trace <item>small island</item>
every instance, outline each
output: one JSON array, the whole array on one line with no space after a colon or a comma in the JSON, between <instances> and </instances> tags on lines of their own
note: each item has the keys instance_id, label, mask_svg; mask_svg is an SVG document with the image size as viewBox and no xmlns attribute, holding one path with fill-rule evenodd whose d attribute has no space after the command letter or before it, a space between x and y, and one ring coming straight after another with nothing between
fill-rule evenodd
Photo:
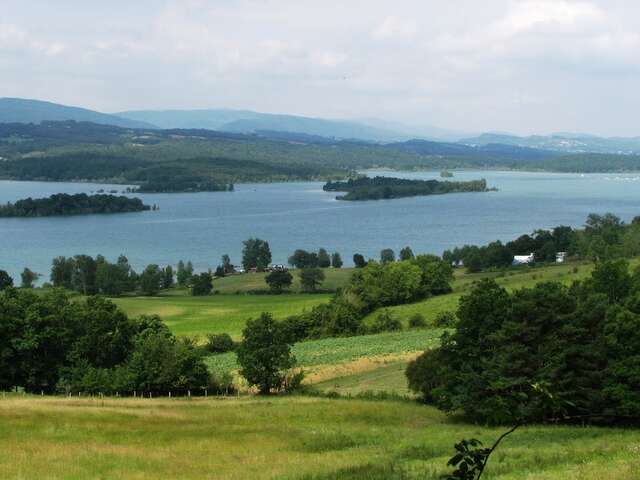
<instances>
[{"instance_id":1,"label":"small island","mask_svg":"<svg viewBox=\"0 0 640 480\"><path fill-rule=\"evenodd\" d=\"M53 194L47 198L34 199L30 198L19 200L14 203L8 203L0 206L0 217L34 217L57 216L135 212L150 210L150 206L146 205L138 198L131 198L124 196L118 196L106 194L88 195L83 193L79 194L62 194Z\"/></svg>"},{"instance_id":2,"label":"small island","mask_svg":"<svg viewBox=\"0 0 640 480\"><path fill-rule=\"evenodd\" d=\"M322 189L326 191L348 192L344 195L336 196L337 200L357 201L366 200L392 199L396 198L465 192L486 192L496 189L488 189L485 179L458 182L431 180L417 180L378 176L374 178L363 177L346 181L327 182Z\"/></svg>"}]
</instances>

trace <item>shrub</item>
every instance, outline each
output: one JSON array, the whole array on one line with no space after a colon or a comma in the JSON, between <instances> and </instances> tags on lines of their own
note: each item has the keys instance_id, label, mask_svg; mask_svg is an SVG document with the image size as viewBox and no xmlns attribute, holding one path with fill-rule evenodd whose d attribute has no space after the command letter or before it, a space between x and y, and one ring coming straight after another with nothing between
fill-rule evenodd
<instances>
[{"instance_id":1,"label":"shrub","mask_svg":"<svg viewBox=\"0 0 640 480\"><path fill-rule=\"evenodd\" d=\"M377 315L373 323L369 328L369 333L377 333L395 331L402 330L402 323L396 318L393 315L389 310L385 309Z\"/></svg>"},{"instance_id":2,"label":"shrub","mask_svg":"<svg viewBox=\"0 0 640 480\"><path fill-rule=\"evenodd\" d=\"M434 321L434 326L440 328L450 328L455 327L457 321L456 314L450 311L445 311L437 314Z\"/></svg>"},{"instance_id":3,"label":"shrub","mask_svg":"<svg viewBox=\"0 0 640 480\"><path fill-rule=\"evenodd\" d=\"M207 352L214 353L223 353L235 350L235 344L229 334L225 333L221 334L209 334L207 337L207 341L204 348Z\"/></svg>"},{"instance_id":4,"label":"shrub","mask_svg":"<svg viewBox=\"0 0 640 480\"><path fill-rule=\"evenodd\" d=\"M278 293L285 289L290 287L292 283L293 279L292 275L289 271L283 270L275 270L267 275L265 278L266 283L268 284L272 292Z\"/></svg>"},{"instance_id":5,"label":"shrub","mask_svg":"<svg viewBox=\"0 0 640 480\"><path fill-rule=\"evenodd\" d=\"M426 321L424 316L420 313L414 313L409 319L408 324L410 328L422 328L427 326Z\"/></svg>"}]
</instances>

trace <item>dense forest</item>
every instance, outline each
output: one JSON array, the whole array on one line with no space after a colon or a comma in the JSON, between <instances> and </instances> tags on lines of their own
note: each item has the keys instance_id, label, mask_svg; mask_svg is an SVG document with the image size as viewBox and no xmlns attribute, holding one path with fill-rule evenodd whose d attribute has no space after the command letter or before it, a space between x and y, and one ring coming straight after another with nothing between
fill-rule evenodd
<instances>
[{"instance_id":1,"label":"dense forest","mask_svg":"<svg viewBox=\"0 0 640 480\"><path fill-rule=\"evenodd\" d=\"M261 131L254 134L239 134L196 129L172 129L168 130L124 128L85 122L64 121L36 124L0 124L0 178L23 180L103 181L144 186L144 191L171 191L165 179L170 178L186 190L225 190L232 183L307 180L330 180L347 178L359 169L386 167L397 169L411 169L498 168L578 172L627 171L640 171L640 157L631 155L576 154L566 155L559 152L501 144L471 145L421 140L384 144L354 140L340 140L293 133Z\"/></svg>"},{"instance_id":2,"label":"dense forest","mask_svg":"<svg viewBox=\"0 0 640 480\"><path fill-rule=\"evenodd\" d=\"M149 206L144 204L140 199L104 194L90 195L82 194L54 194L47 198L34 199L30 198L19 200L14 203L8 203L0 206L0 217L35 217L92 214L136 212L150 210Z\"/></svg>"},{"instance_id":3,"label":"dense forest","mask_svg":"<svg viewBox=\"0 0 640 480\"><path fill-rule=\"evenodd\" d=\"M461 182L430 180L415 180L376 176L375 178L363 177L342 182L338 181L325 183L323 190L328 191L347 192L347 195L337 196L337 200L373 200L452 193L461 192L484 192L488 191L485 179Z\"/></svg>"}]
</instances>

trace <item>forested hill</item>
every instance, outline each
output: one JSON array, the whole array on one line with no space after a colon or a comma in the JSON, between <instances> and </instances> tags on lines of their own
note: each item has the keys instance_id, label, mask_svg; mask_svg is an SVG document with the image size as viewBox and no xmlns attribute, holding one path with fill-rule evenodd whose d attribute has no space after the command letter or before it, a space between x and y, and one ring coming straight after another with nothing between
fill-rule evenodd
<instances>
[{"instance_id":1,"label":"forested hill","mask_svg":"<svg viewBox=\"0 0 640 480\"><path fill-rule=\"evenodd\" d=\"M140 199L114 195L100 194L89 196L85 194L54 194L47 198L34 199L29 198L0 206L0 217L35 217L115 213L136 212L150 210L149 206L143 204Z\"/></svg>"},{"instance_id":2,"label":"forested hill","mask_svg":"<svg viewBox=\"0 0 640 480\"><path fill-rule=\"evenodd\" d=\"M352 200L352 201L389 199L416 196L421 196L465 192L484 192L488 191L485 179L470 181L459 182L430 180L414 180L379 176L374 178L364 177L356 179L350 179L345 182L329 182L324 185L323 189L327 191L348 192L344 195L336 196L337 200Z\"/></svg>"},{"instance_id":3,"label":"forested hill","mask_svg":"<svg viewBox=\"0 0 640 480\"><path fill-rule=\"evenodd\" d=\"M180 191L225 190L233 183L310 180L331 180L350 177L359 169L384 167L394 169L419 169L490 168L581 172L606 172L640 171L640 156L588 154L565 156L555 152L498 144L476 146L418 140L388 144L382 144L355 140L349 141L288 132L260 131L254 134L241 134L202 130L124 128L87 122L63 121L34 124L0 123L0 178L24 180L97 181L139 185L147 191L175 191L178 184Z\"/></svg>"}]
</instances>

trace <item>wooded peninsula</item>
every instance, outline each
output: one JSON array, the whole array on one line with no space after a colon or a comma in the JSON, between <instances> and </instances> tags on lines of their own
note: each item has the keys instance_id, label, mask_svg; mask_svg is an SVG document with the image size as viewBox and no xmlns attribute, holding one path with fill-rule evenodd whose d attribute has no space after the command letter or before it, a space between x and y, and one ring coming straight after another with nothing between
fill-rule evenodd
<instances>
[{"instance_id":1,"label":"wooded peninsula","mask_svg":"<svg viewBox=\"0 0 640 480\"><path fill-rule=\"evenodd\" d=\"M484 192L489 191L485 179L461 182L430 180L416 180L377 176L373 178L365 177L344 181L329 181L323 186L323 190L327 191L348 192L344 195L336 196L337 200L354 201L388 199L462 192Z\"/></svg>"},{"instance_id":2,"label":"wooded peninsula","mask_svg":"<svg viewBox=\"0 0 640 480\"><path fill-rule=\"evenodd\" d=\"M98 214L136 212L150 210L150 206L146 205L138 198L131 198L124 196L120 196L104 194L91 195L81 194L54 194L47 198L34 199L30 198L19 200L14 203L8 203L0 206L0 217L33 217L79 215L84 214Z\"/></svg>"}]
</instances>

